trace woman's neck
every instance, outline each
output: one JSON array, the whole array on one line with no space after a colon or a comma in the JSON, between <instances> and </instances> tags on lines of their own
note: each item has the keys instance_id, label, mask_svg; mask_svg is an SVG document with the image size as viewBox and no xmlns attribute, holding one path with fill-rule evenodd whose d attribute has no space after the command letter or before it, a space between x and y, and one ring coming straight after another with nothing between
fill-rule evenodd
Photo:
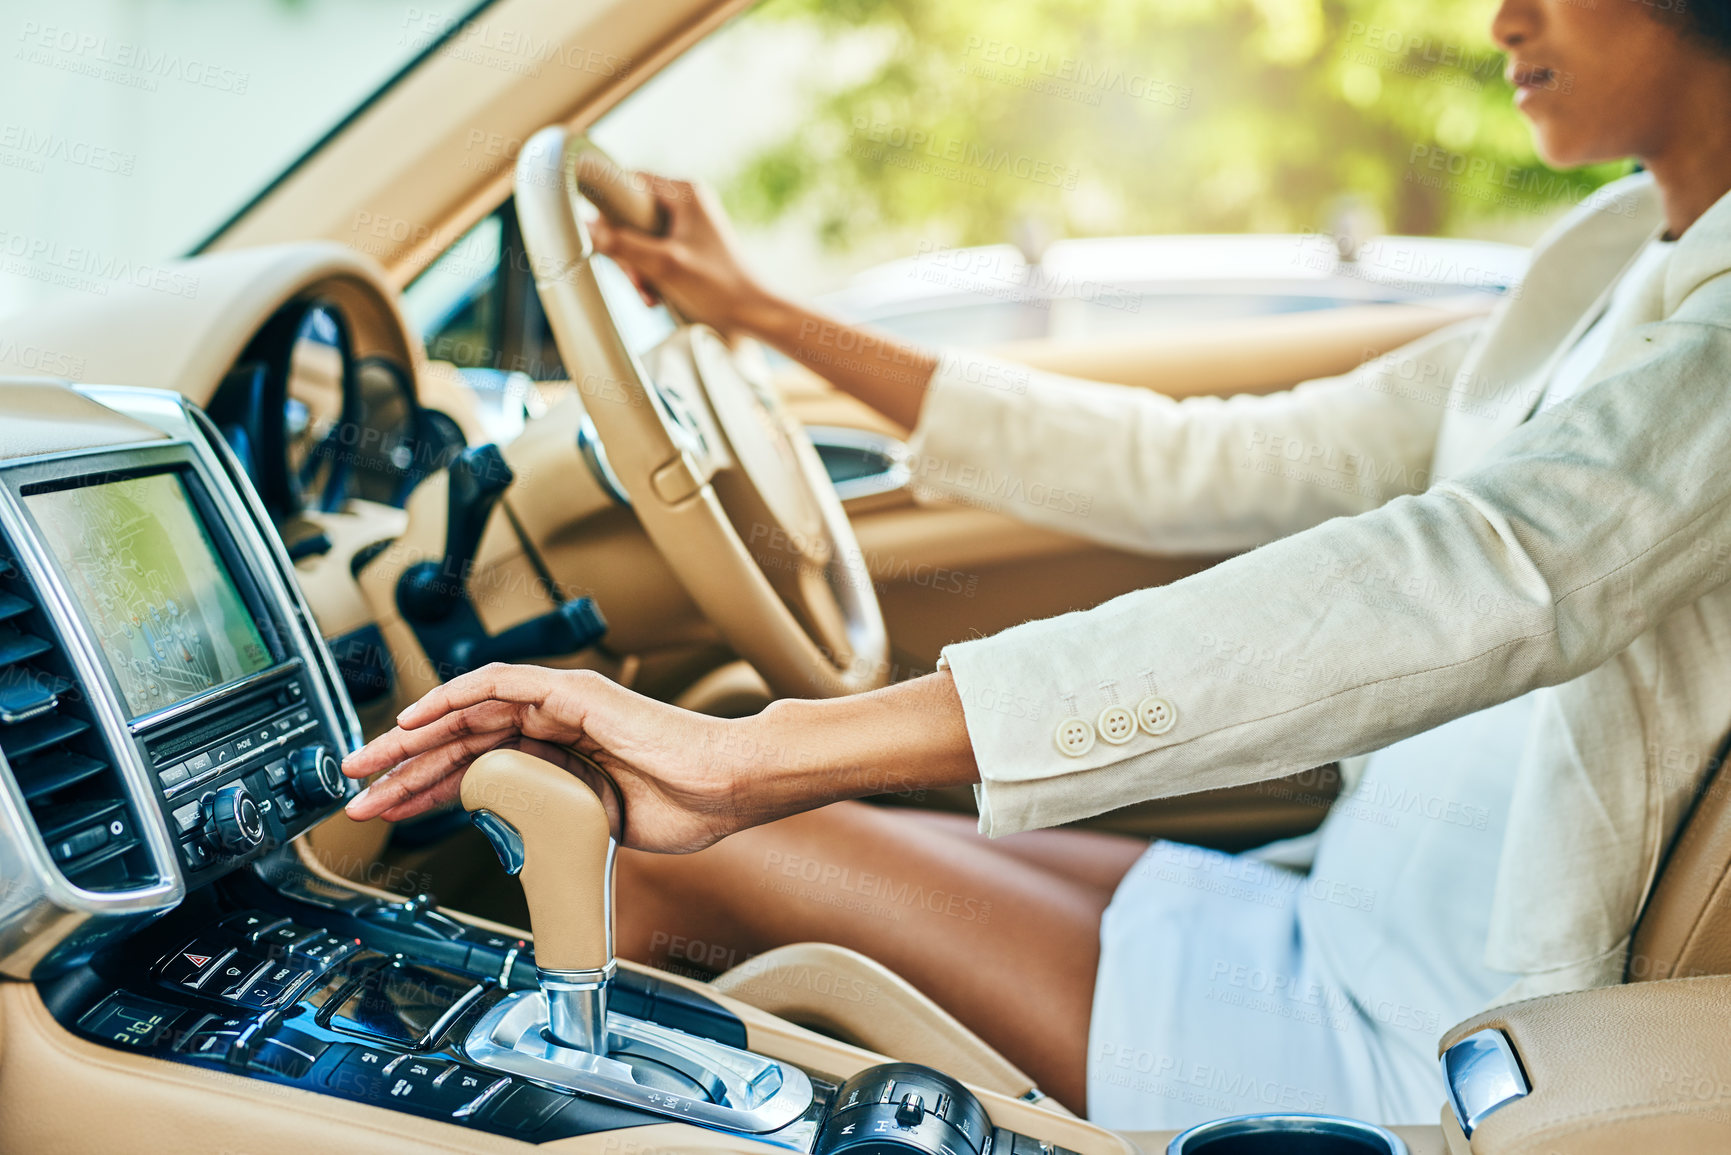
<instances>
[{"instance_id":1,"label":"woman's neck","mask_svg":"<svg viewBox=\"0 0 1731 1155\"><path fill-rule=\"evenodd\" d=\"M1643 166L1652 173L1663 200L1668 239L1676 239L1731 189L1731 98L1716 84L1709 98L1686 103L1669 122L1664 144L1641 158Z\"/></svg>"}]
</instances>

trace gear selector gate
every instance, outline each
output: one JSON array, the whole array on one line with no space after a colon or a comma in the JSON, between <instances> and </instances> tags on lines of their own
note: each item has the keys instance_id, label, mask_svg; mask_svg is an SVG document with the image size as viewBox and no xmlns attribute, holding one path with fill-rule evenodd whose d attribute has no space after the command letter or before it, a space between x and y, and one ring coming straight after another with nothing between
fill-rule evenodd
<instances>
[{"instance_id":1,"label":"gear selector gate","mask_svg":"<svg viewBox=\"0 0 1731 1155\"><path fill-rule=\"evenodd\" d=\"M539 989L516 992L494 1005L471 1029L463 1049L476 1064L626 1105L748 1134L775 1131L801 1117L813 1103L811 1079L797 1067L608 1009L608 991L617 970L613 952L613 866L616 847L602 802L587 785L567 771L520 751L498 750L479 757L464 777L461 800L508 870L523 883L535 941Z\"/></svg>"}]
</instances>

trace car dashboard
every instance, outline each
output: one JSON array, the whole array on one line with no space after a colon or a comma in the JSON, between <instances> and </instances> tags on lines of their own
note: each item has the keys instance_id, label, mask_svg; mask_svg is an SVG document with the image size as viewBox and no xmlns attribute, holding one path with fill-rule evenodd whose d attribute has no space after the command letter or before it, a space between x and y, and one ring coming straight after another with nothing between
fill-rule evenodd
<instances>
[{"instance_id":1,"label":"car dashboard","mask_svg":"<svg viewBox=\"0 0 1731 1155\"><path fill-rule=\"evenodd\" d=\"M188 893L298 835L331 812L347 793L335 760L359 741L359 728L281 548L226 451L196 411L172 394L128 389L76 391L41 384L8 386L5 420L18 429L0 466L0 533L5 554L0 583L0 747L8 764L0 840L8 884L0 906L0 968L20 978L81 954L90 938L111 934L115 919L147 919L172 907Z\"/></svg>"},{"instance_id":2,"label":"car dashboard","mask_svg":"<svg viewBox=\"0 0 1731 1155\"><path fill-rule=\"evenodd\" d=\"M625 965L614 982L610 1009L624 1024L649 1024L662 1049L633 1057L634 1079L587 1093L487 1065L485 1028L537 982L533 942L506 928L346 881L306 854L300 836L338 811L352 791L338 761L362 739L357 716L265 506L219 427L179 394L140 388L15 383L0 396L0 673L0 969L11 1077L44 1078L70 1062L72 1101L91 1100L91 1111L20 1121L111 1137L107 1112L148 1111L181 1076L240 1080L253 1110L279 1106L344 1127L336 1147L380 1149L373 1124L343 1116L335 1101L390 1116L398 1139L480 1151L501 1140L554 1145L633 1132L674 1138L679 1149L908 1152L914 1155L1089 1155L1128 1151L1122 1139L1062 1114L814 1034L691 982ZM674 1060L681 1048L736 1064L757 1102L704 1113L710 1089ZM183 1103L173 1127L231 1126L232 1104L201 1092Z\"/></svg>"}]
</instances>

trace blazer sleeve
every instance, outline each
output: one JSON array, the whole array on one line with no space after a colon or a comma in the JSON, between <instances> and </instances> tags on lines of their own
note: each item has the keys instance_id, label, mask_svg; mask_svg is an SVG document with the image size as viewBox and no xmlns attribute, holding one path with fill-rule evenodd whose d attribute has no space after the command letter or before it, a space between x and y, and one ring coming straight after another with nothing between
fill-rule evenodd
<instances>
[{"instance_id":1,"label":"blazer sleeve","mask_svg":"<svg viewBox=\"0 0 1731 1155\"><path fill-rule=\"evenodd\" d=\"M1248 549L1331 518L1371 510L1397 495L1426 489L1431 456L1453 378L1483 322L1476 319L1447 327L1340 377L1320 379L1281 393L1176 401L1149 390L1088 382L966 354L947 354L934 374L911 443L915 495L963 502L1011 514L1031 523L1133 550L1172 553L1224 553Z\"/></svg>"},{"instance_id":2,"label":"blazer sleeve","mask_svg":"<svg viewBox=\"0 0 1731 1155\"><path fill-rule=\"evenodd\" d=\"M1695 294L1667 321L1637 328L1616 344L1586 389L1507 435L1470 471L1371 511L1322 523L1175 583L1119 597L1094 609L1028 624L945 648L982 775L981 829L994 835L1068 822L1132 802L1263 779L1377 749L1458 716L1584 673L1609 659L1657 621L1726 582L1731 551L1731 406L1725 400L1731 353L1730 275ZM1136 711L1147 697L1165 700L1153 729L1135 726L1119 745L1101 736L1080 754L1063 752L1057 732L1065 724L1075 752L1079 718L1096 734L1124 735L1099 716L1115 704Z\"/></svg>"}]
</instances>

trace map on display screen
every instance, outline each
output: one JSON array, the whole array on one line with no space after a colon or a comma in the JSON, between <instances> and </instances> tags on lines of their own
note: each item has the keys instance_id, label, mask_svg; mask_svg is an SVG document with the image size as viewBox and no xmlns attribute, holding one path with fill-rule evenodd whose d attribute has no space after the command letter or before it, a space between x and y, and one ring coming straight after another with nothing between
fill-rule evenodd
<instances>
[{"instance_id":1,"label":"map on display screen","mask_svg":"<svg viewBox=\"0 0 1731 1155\"><path fill-rule=\"evenodd\" d=\"M72 593L81 606L134 718L270 666L272 656L177 473L160 473L99 484L26 495L26 503L60 564Z\"/></svg>"}]
</instances>

